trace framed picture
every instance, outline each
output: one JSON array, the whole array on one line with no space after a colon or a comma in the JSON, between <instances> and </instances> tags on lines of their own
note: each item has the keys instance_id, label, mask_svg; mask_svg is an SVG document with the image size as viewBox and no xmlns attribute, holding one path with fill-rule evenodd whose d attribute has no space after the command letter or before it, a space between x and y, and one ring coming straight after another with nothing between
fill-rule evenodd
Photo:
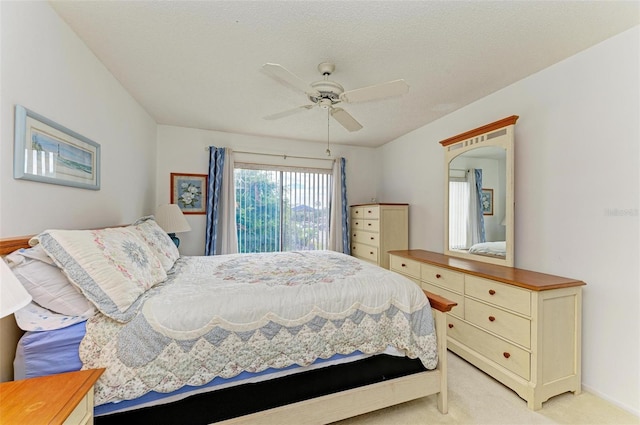
<instances>
[{"instance_id":1,"label":"framed picture","mask_svg":"<svg viewBox=\"0 0 640 425\"><path fill-rule=\"evenodd\" d=\"M483 215L494 215L493 208L493 189L484 189L483 187L482 192L481 203L482 205Z\"/></svg>"},{"instance_id":2,"label":"framed picture","mask_svg":"<svg viewBox=\"0 0 640 425\"><path fill-rule=\"evenodd\" d=\"M95 190L100 190L100 145L93 141L34 112L27 109L20 105L16 105L15 112L14 169L14 178Z\"/></svg>"},{"instance_id":3,"label":"framed picture","mask_svg":"<svg viewBox=\"0 0 640 425\"><path fill-rule=\"evenodd\" d=\"M206 209L207 186L208 176L205 174L195 174L171 173L171 203L178 205L184 214L206 214Z\"/></svg>"}]
</instances>

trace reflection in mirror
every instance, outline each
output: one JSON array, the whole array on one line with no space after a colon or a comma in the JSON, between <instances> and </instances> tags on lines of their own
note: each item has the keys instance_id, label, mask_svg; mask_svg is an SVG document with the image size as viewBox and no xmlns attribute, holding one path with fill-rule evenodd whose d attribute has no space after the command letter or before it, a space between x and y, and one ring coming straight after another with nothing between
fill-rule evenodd
<instances>
[{"instance_id":1,"label":"reflection in mirror","mask_svg":"<svg viewBox=\"0 0 640 425\"><path fill-rule=\"evenodd\" d=\"M440 142L446 148L445 209L445 254L497 264L513 266L513 142L513 127L518 117L513 116L462 134Z\"/></svg>"},{"instance_id":2,"label":"reflection in mirror","mask_svg":"<svg viewBox=\"0 0 640 425\"><path fill-rule=\"evenodd\" d=\"M506 166L506 150L499 147L482 147L468 151L454 158L449 164L449 250L461 250L482 255L489 255L501 258L506 258L505 210Z\"/></svg>"}]
</instances>

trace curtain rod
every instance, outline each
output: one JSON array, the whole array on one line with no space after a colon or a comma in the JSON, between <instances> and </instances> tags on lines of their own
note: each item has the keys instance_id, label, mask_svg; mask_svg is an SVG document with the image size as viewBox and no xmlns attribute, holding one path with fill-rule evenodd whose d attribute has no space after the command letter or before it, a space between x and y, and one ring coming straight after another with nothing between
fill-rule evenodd
<instances>
[{"instance_id":1,"label":"curtain rod","mask_svg":"<svg viewBox=\"0 0 640 425\"><path fill-rule=\"evenodd\" d=\"M336 160L333 158L325 158L317 157L301 156L282 154L263 153L233 150L234 153L248 154L253 155L261 155L266 156L281 157L286 160L288 158L302 159L317 160L330 161L334 162ZM210 147L205 147L205 150L208 151Z\"/></svg>"}]
</instances>

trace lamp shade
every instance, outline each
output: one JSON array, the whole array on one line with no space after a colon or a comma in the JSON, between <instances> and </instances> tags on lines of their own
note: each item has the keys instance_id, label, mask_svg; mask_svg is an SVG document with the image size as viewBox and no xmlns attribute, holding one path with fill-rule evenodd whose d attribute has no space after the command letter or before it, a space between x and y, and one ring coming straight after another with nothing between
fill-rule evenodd
<instances>
[{"instance_id":1,"label":"lamp shade","mask_svg":"<svg viewBox=\"0 0 640 425\"><path fill-rule=\"evenodd\" d=\"M11 314L25 306L32 300L31 296L24 288L20 282L4 261L0 259L0 318Z\"/></svg>"},{"instance_id":2,"label":"lamp shade","mask_svg":"<svg viewBox=\"0 0 640 425\"><path fill-rule=\"evenodd\" d=\"M158 207L155 216L156 221L160 227L168 233L177 233L190 231L192 229L177 204L166 204Z\"/></svg>"}]
</instances>

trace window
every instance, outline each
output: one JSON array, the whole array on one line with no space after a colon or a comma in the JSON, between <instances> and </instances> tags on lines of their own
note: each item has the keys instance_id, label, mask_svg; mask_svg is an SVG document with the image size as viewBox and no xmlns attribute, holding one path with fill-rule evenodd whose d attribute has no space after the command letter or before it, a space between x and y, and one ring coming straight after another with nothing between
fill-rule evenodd
<instances>
[{"instance_id":1,"label":"window","mask_svg":"<svg viewBox=\"0 0 640 425\"><path fill-rule=\"evenodd\" d=\"M467 227L469 212L469 201L470 197L469 184L464 180L460 180L451 178L449 184L449 245L451 249L467 249Z\"/></svg>"},{"instance_id":2,"label":"window","mask_svg":"<svg viewBox=\"0 0 640 425\"><path fill-rule=\"evenodd\" d=\"M300 169L260 165L236 163L234 173L236 192L236 220L238 232L238 251L242 253L302 250L316 250L327 249L329 241L329 222L332 176L330 170Z\"/></svg>"}]
</instances>

